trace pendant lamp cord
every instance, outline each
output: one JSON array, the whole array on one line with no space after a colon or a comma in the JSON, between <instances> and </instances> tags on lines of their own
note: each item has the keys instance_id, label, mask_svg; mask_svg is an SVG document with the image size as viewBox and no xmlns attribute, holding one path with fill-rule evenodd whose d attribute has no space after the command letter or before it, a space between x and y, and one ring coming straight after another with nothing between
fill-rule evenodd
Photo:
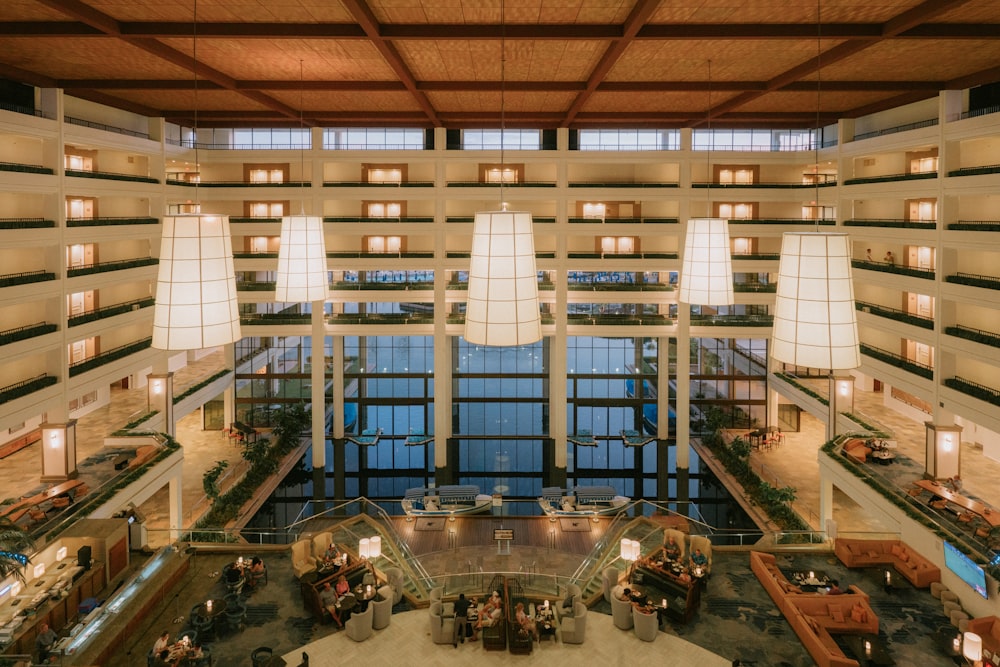
<instances>
[{"instance_id":1,"label":"pendant lamp cord","mask_svg":"<svg viewBox=\"0 0 1000 667\"><path fill-rule=\"evenodd\" d=\"M300 145L300 179L302 191L305 194L306 182L304 167L304 155L306 144L302 135L304 131L304 69L303 60L300 58L300 98L299 102L300 110L300 135L299 139ZM300 214L304 216L305 214L304 206L305 202L305 196L300 196Z\"/></svg>"},{"instance_id":2,"label":"pendant lamp cord","mask_svg":"<svg viewBox=\"0 0 1000 667\"><path fill-rule=\"evenodd\" d=\"M821 33L821 0L817 0L817 37L816 86L817 93L816 100L816 127L814 140L815 160L814 176L815 186L815 231L818 232L823 209L820 203L820 182L819 161L820 147L822 139L821 112L821 56L822 52Z\"/></svg>"},{"instance_id":3,"label":"pendant lamp cord","mask_svg":"<svg viewBox=\"0 0 1000 667\"><path fill-rule=\"evenodd\" d=\"M711 187L714 177L712 173L711 160L711 153L714 146L714 136L712 132L712 64L710 58L707 62L708 74L708 84L707 117L706 121L708 140L708 144L706 152L706 176L707 180L706 195L706 210L705 217L709 218L714 217L711 205Z\"/></svg>"},{"instance_id":4,"label":"pendant lamp cord","mask_svg":"<svg viewBox=\"0 0 1000 667\"><path fill-rule=\"evenodd\" d=\"M194 200L195 200L195 212L200 214L200 205L199 186L201 178L197 136L198 128L198 83L197 34L197 22L198 18L197 9L197 0L194 0L192 35L193 41L192 51L194 82L194 127L192 133L192 139L195 151L195 168L196 172Z\"/></svg>"},{"instance_id":5,"label":"pendant lamp cord","mask_svg":"<svg viewBox=\"0 0 1000 667\"><path fill-rule=\"evenodd\" d=\"M500 48L501 52L500 57L500 71L501 77L500 88L500 124L501 128L500 147L500 206L501 210L506 210L506 204L504 200L505 158L505 62L506 58L505 49L505 9L504 0L500 0L500 21L501 33Z\"/></svg>"}]
</instances>

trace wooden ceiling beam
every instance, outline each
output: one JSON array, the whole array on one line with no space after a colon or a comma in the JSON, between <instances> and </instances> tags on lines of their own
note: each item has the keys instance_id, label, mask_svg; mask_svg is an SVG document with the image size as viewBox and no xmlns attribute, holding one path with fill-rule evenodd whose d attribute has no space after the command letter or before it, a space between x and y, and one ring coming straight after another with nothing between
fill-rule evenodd
<instances>
[{"instance_id":1,"label":"wooden ceiling beam","mask_svg":"<svg viewBox=\"0 0 1000 667\"><path fill-rule=\"evenodd\" d=\"M585 89L579 93L567 111L562 125L568 127L619 59L639 31L657 8L660 0L637 0L623 26L623 34L621 38L613 41L606 50L587 78Z\"/></svg>"},{"instance_id":2,"label":"wooden ceiling beam","mask_svg":"<svg viewBox=\"0 0 1000 667\"><path fill-rule=\"evenodd\" d=\"M396 47L391 42L381 37L381 27L369 6L362 0L341 0L344 7L349 11L386 62L414 98L419 106L427 116L432 125L437 127L442 125L436 111L425 94L418 89L415 78Z\"/></svg>"}]
</instances>

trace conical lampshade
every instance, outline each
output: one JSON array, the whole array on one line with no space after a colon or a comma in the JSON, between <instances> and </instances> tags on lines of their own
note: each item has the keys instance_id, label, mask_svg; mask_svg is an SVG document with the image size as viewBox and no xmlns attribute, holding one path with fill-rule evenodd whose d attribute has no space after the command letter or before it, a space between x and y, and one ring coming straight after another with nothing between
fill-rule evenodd
<instances>
[{"instance_id":1,"label":"conical lampshade","mask_svg":"<svg viewBox=\"0 0 1000 667\"><path fill-rule=\"evenodd\" d=\"M511 346L532 344L542 338L531 213L526 212L503 211L477 212L474 223L466 312L465 339L472 344L495 346Z\"/></svg>"},{"instance_id":2,"label":"conical lampshade","mask_svg":"<svg viewBox=\"0 0 1000 667\"><path fill-rule=\"evenodd\" d=\"M322 219L317 216L294 215L282 217L275 297L276 302L291 302L295 303L325 301L329 296L327 261Z\"/></svg>"},{"instance_id":3,"label":"conical lampshade","mask_svg":"<svg viewBox=\"0 0 1000 667\"><path fill-rule=\"evenodd\" d=\"M689 304L720 306L734 304L733 274L728 221L720 218L693 218L688 221L682 267L680 278L679 301Z\"/></svg>"},{"instance_id":4,"label":"conical lampshade","mask_svg":"<svg viewBox=\"0 0 1000 667\"><path fill-rule=\"evenodd\" d=\"M154 316L152 342L154 348L166 350L190 350L207 348L237 342L241 337L230 231L228 215L195 215L164 216Z\"/></svg>"},{"instance_id":5,"label":"conical lampshade","mask_svg":"<svg viewBox=\"0 0 1000 667\"><path fill-rule=\"evenodd\" d=\"M781 362L818 369L843 370L856 368L861 365L851 267L850 247L846 233L797 232L783 234L773 325L771 356Z\"/></svg>"}]
</instances>

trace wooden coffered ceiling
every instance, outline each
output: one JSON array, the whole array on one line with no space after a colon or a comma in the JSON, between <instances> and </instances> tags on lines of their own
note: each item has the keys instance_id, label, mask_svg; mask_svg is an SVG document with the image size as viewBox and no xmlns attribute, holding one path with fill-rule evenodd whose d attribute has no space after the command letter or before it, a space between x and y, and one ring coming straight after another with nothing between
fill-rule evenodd
<instances>
[{"instance_id":1,"label":"wooden coffered ceiling","mask_svg":"<svg viewBox=\"0 0 1000 667\"><path fill-rule=\"evenodd\" d=\"M808 127L928 98L943 89L964 88L1000 80L1000 2L993 0L508 0L427 0L201 0L89 0L4 0L0 13L0 77L44 87L63 87L70 95L189 125L197 114L201 126L362 125L474 127L499 127L502 104L507 127L696 126L709 122L722 126Z\"/></svg>"}]
</instances>

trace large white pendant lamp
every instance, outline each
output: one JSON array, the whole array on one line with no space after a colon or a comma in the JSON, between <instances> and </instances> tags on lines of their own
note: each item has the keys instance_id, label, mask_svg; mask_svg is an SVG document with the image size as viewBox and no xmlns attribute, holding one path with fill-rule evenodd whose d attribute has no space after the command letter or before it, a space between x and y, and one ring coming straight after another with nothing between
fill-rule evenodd
<instances>
[{"instance_id":1,"label":"large white pendant lamp","mask_svg":"<svg viewBox=\"0 0 1000 667\"><path fill-rule=\"evenodd\" d=\"M164 217L153 324L152 347L165 350L194 350L234 343L241 338L229 220L226 215L190 214Z\"/></svg>"},{"instance_id":2,"label":"large white pendant lamp","mask_svg":"<svg viewBox=\"0 0 1000 667\"><path fill-rule=\"evenodd\" d=\"M821 232L792 232L783 234L773 325L771 356L779 362L819 369L843 370L854 369L861 365L851 267L850 245L846 234Z\"/></svg>"},{"instance_id":3,"label":"large white pendant lamp","mask_svg":"<svg viewBox=\"0 0 1000 667\"><path fill-rule=\"evenodd\" d=\"M538 296L537 278L531 213L508 210L498 211L479 212L475 214L469 275L464 337L469 343L492 346L514 346L535 343L542 338Z\"/></svg>"},{"instance_id":4,"label":"large white pendant lamp","mask_svg":"<svg viewBox=\"0 0 1000 667\"><path fill-rule=\"evenodd\" d=\"M730 240L727 220L719 218L691 218L688 222L680 279L678 301L689 304L720 306L734 304L734 294Z\"/></svg>"},{"instance_id":5,"label":"large white pendant lamp","mask_svg":"<svg viewBox=\"0 0 1000 667\"><path fill-rule=\"evenodd\" d=\"M279 302L294 303L325 301L329 296L327 260L322 218L317 216L293 215L283 217L281 230L277 271L275 300Z\"/></svg>"}]
</instances>

